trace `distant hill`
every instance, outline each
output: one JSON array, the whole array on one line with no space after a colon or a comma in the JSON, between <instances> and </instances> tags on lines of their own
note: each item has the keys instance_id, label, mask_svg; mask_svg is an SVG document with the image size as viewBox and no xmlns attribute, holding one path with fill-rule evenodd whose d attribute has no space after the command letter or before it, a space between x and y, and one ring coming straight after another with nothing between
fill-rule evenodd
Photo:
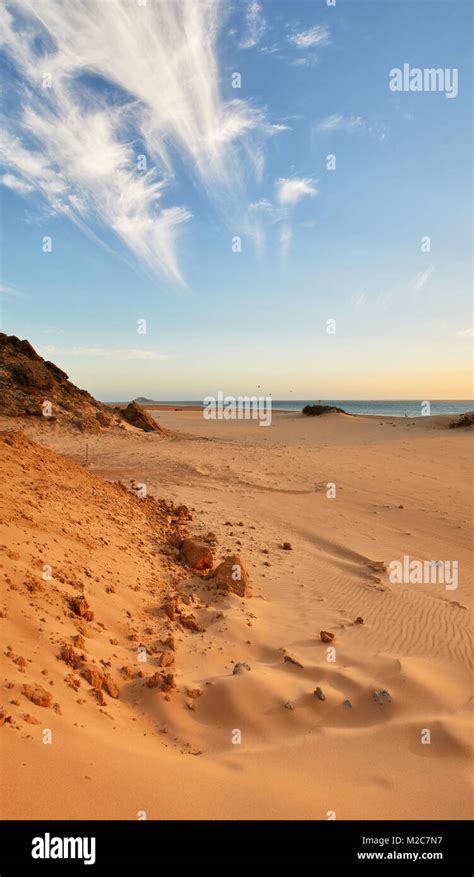
<instances>
[{"instance_id":1,"label":"distant hill","mask_svg":"<svg viewBox=\"0 0 474 877\"><path fill-rule=\"evenodd\" d=\"M143 397L139 397L134 400L133 401L143 406L152 405L157 405L161 404L157 401Z\"/></svg>"}]
</instances>

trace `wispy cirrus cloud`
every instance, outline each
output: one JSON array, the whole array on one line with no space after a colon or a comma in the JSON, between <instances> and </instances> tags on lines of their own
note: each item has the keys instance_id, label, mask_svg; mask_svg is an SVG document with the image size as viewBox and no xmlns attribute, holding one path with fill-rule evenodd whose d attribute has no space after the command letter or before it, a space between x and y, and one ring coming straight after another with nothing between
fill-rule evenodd
<instances>
[{"instance_id":1,"label":"wispy cirrus cloud","mask_svg":"<svg viewBox=\"0 0 474 877\"><path fill-rule=\"evenodd\" d=\"M378 122L370 122L359 115L353 115L333 114L317 122L313 127L312 133L313 135L317 132L332 132L341 131L349 134L363 132L367 133L377 140L382 141L385 139L387 131L386 126Z\"/></svg>"},{"instance_id":2,"label":"wispy cirrus cloud","mask_svg":"<svg viewBox=\"0 0 474 877\"><path fill-rule=\"evenodd\" d=\"M268 123L263 112L244 100L224 101L220 91L216 44L222 5L216 0L139 4L118 0L113 3L79 0L69 5L59 0L12 0L0 12L0 26L4 49L16 74L13 92L17 103L4 121L5 131L0 149L6 171L1 182L24 195L38 191L54 212L67 216L85 231L115 248L121 242L146 269L183 283L178 257L178 241L182 226L192 218L187 204L177 203L176 188L180 181L177 168L232 222L246 201L245 188L249 170L262 173L264 139L283 129ZM138 166L138 157L145 157L145 166ZM252 13L258 22L259 8Z\"/></svg>"},{"instance_id":3,"label":"wispy cirrus cloud","mask_svg":"<svg viewBox=\"0 0 474 877\"><path fill-rule=\"evenodd\" d=\"M6 295L13 296L17 295L17 291L15 287L9 284L4 282L0 282L0 294Z\"/></svg>"},{"instance_id":4,"label":"wispy cirrus cloud","mask_svg":"<svg viewBox=\"0 0 474 877\"><path fill-rule=\"evenodd\" d=\"M415 292L419 292L428 282L434 270L435 266L430 266L424 271L419 273L413 277L409 283L409 287Z\"/></svg>"},{"instance_id":5,"label":"wispy cirrus cloud","mask_svg":"<svg viewBox=\"0 0 474 877\"><path fill-rule=\"evenodd\" d=\"M97 347L59 347L48 345L39 348L41 355L46 356L52 355L65 357L96 358L101 358L123 360L134 360L145 361L156 360L161 361L174 358L169 355L156 352L139 349L121 349Z\"/></svg>"},{"instance_id":6,"label":"wispy cirrus cloud","mask_svg":"<svg viewBox=\"0 0 474 877\"><path fill-rule=\"evenodd\" d=\"M364 120L359 116L346 116L339 114L333 114L323 119L318 123L317 128L321 131L332 131L341 130L349 133L362 130L364 127Z\"/></svg>"},{"instance_id":7,"label":"wispy cirrus cloud","mask_svg":"<svg viewBox=\"0 0 474 877\"><path fill-rule=\"evenodd\" d=\"M0 183L10 189L24 195L34 191L34 187L23 179L22 179L12 174L9 173L1 175L0 179Z\"/></svg>"},{"instance_id":8,"label":"wispy cirrus cloud","mask_svg":"<svg viewBox=\"0 0 474 877\"><path fill-rule=\"evenodd\" d=\"M260 41L267 28L267 24L263 14L262 5L256 0L250 0L247 5L245 12L245 33L239 43L239 48L246 49L254 48Z\"/></svg>"}]
</instances>

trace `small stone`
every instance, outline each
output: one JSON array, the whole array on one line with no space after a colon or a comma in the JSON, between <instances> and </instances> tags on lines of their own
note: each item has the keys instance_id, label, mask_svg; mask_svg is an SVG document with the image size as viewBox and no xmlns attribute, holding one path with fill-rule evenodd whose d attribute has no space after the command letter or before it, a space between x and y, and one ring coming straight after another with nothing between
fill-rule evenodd
<instances>
[{"instance_id":1,"label":"small stone","mask_svg":"<svg viewBox=\"0 0 474 877\"><path fill-rule=\"evenodd\" d=\"M282 546L283 550L288 550L286 551L292 550L292 544L289 542L284 542Z\"/></svg>"},{"instance_id":2,"label":"small stone","mask_svg":"<svg viewBox=\"0 0 474 877\"><path fill-rule=\"evenodd\" d=\"M386 703L391 703L391 697L389 693L386 689L376 691L372 694L375 701L378 705L382 706Z\"/></svg>"},{"instance_id":3,"label":"small stone","mask_svg":"<svg viewBox=\"0 0 474 877\"><path fill-rule=\"evenodd\" d=\"M161 653L158 663L160 667L164 667L169 666L173 664L175 660L174 654L170 651L166 651Z\"/></svg>"},{"instance_id":4,"label":"small stone","mask_svg":"<svg viewBox=\"0 0 474 877\"><path fill-rule=\"evenodd\" d=\"M319 686L314 690L313 694L320 700L323 701L325 700L325 696L321 688Z\"/></svg>"},{"instance_id":5,"label":"small stone","mask_svg":"<svg viewBox=\"0 0 474 877\"><path fill-rule=\"evenodd\" d=\"M289 710L294 710L294 705L290 702L286 702L285 704L285 708Z\"/></svg>"},{"instance_id":6,"label":"small stone","mask_svg":"<svg viewBox=\"0 0 474 877\"><path fill-rule=\"evenodd\" d=\"M284 655L284 662L286 663L290 663L298 667L303 669L304 668L302 664L300 662L288 655Z\"/></svg>"},{"instance_id":7,"label":"small stone","mask_svg":"<svg viewBox=\"0 0 474 877\"><path fill-rule=\"evenodd\" d=\"M328 643L333 642L335 639L335 634L327 631L321 630L320 633L320 637L323 642Z\"/></svg>"},{"instance_id":8,"label":"small stone","mask_svg":"<svg viewBox=\"0 0 474 877\"><path fill-rule=\"evenodd\" d=\"M245 662L238 662L234 665L233 670L233 675L234 675L243 671L243 669L250 671L250 666Z\"/></svg>"},{"instance_id":9,"label":"small stone","mask_svg":"<svg viewBox=\"0 0 474 877\"><path fill-rule=\"evenodd\" d=\"M377 572L386 572L387 568L385 562L381 561L372 561L374 562L369 562L369 568L374 571Z\"/></svg>"},{"instance_id":10,"label":"small stone","mask_svg":"<svg viewBox=\"0 0 474 877\"><path fill-rule=\"evenodd\" d=\"M187 564L193 569L197 571L203 571L212 569L214 562L214 558L208 544L203 541L187 538L182 543L181 552Z\"/></svg>"},{"instance_id":11,"label":"small stone","mask_svg":"<svg viewBox=\"0 0 474 877\"><path fill-rule=\"evenodd\" d=\"M343 705L348 708L352 708L352 704L350 700L346 698L343 702Z\"/></svg>"},{"instance_id":12,"label":"small stone","mask_svg":"<svg viewBox=\"0 0 474 877\"><path fill-rule=\"evenodd\" d=\"M190 698L194 699L200 697L202 693L201 689L197 688L193 688L195 689L187 689L187 696Z\"/></svg>"},{"instance_id":13,"label":"small stone","mask_svg":"<svg viewBox=\"0 0 474 877\"><path fill-rule=\"evenodd\" d=\"M358 616L355 620L354 624L360 624L360 625L364 624L364 619L360 616Z\"/></svg>"},{"instance_id":14,"label":"small stone","mask_svg":"<svg viewBox=\"0 0 474 877\"><path fill-rule=\"evenodd\" d=\"M52 698L52 694L44 689L40 686L24 685L21 692L36 705L47 708L51 708Z\"/></svg>"}]
</instances>

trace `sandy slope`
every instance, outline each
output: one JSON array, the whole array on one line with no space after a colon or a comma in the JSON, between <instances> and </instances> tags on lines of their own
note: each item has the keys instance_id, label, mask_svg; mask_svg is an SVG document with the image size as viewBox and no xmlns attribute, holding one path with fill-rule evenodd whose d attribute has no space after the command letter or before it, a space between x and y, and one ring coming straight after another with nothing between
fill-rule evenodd
<instances>
[{"instance_id":1,"label":"sandy slope","mask_svg":"<svg viewBox=\"0 0 474 877\"><path fill-rule=\"evenodd\" d=\"M5 642L28 662L23 669L5 655L1 676L15 687L4 689L3 701L18 728L4 724L4 816L135 817L143 809L150 818L325 818L329 810L341 818L467 818L471 816L470 757L470 484L468 475L473 435L446 428L449 418L385 419L333 415L308 421L292 413L276 414L269 429L250 422L204 422L199 411L154 411L159 423L171 431L165 437L124 432L90 437L26 427L29 435L82 463L88 456L87 472L36 449L6 447L1 460L9 505L2 513L3 572L7 572ZM175 526L158 506L148 510L124 491L95 480L93 472L112 480L145 482L150 495L170 499L196 509L186 527L192 534L217 534L216 561L230 548L242 552L251 573L252 597L217 596L212 583L197 578L172 557L159 553ZM77 633L77 619L64 607L68 595L79 592L86 583L95 615L87 641L87 658L111 662L110 672L120 687L120 696L99 707L84 679L77 692L63 681L71 671L57 656L61 643ZM194 634L174 623L177 640L174 669L178 688L168 696L146 686L138 673L137 643L156 649L169 630L160 608L164 594L176 588L191 604L203 631ZM449 592L441 585L393 585L369 563L404 556L459 561L459 589ZM35 706L20 693L23 683L49 684L62 713ZM43 562L62 572L40 592L24 587L40 579ZM335 632L336 661L330 664L320 630ZM387 688L393 701L378 706L372 692ZM53 729L53 745L40 742L44 727ZM156 651L146 664L145 676L156 670ZM233 674L234 662L246 662L251 669ZM325 496L328 482L336 483L336 499ZM134 679L124 680L121 666L134 668ZM431 745L421 744L422 729L431 730ZM202 695L190 701L187 688L200 687ZM324 702L312 695L317 685L325 692ZM41 724L24 722L25 712L36 716ZM241 730L242 743L231 742L234 730ZM291 655L302 667L283 659Z\"/></svg>"}]
</instances>

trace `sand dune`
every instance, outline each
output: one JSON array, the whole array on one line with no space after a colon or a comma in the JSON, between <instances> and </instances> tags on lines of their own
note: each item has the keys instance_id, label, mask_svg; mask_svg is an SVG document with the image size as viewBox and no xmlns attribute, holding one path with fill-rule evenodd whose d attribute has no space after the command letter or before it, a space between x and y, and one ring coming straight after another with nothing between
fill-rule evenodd
<instances>
[{"instance_id":1,"label":"sand dune","mask_svg":"<svg viewBox=\"0 0 474 877\"><path fill-rule=\"evenodd\" d=\"M326 818L329 810L341 818L467 818L471 817L470 738L472 704L470 688L470 488L466 475L473 436L447 427L448 418L386 419L337 415L308 420L291 413L274 414L272 426L265 429L252 422L206 422L199 411L154 410L153 414L167 431L157 436L119 430L88 436L21 423L24 431L51 452L21 437L2 439L2 471L7 496L2 511L2 573L7 577L4 604L3 706L12 719L0 729L6 753L4 817L136 818L141 809L151 818ZM177 532L208 539L217 563L230 551L241 553L250 572L251 592L246 598L218 591L212 578L192 573L172 546ZM375 564L407 555L422 559L458 560L459 587L449 592L442 584L396 585ZM147 687L146 680L158 671L162 652L171 652L176 688ZM118 697L96 692L83 675L84 666L101 671L119 688ZM162 605L177 594L182 612L196 616L198 632L168 618ZM43 687L57 708L37 706L25 694L24 685ZM85 588L93 619L86 623L70 607ZM65 645L84 655L75 669L59 657ZM321 629L335 634L336 661L329 661ZM148 500L133 495L131 480L146 484ZM191 519L179 517L172 503L191 509ZM147 647L147 663L136 660L139 646ZM52 580L42 580L44 563L52 565ZM52 729L52 745L41 742L45 727ZM335 500L325 494L328 482L337 485ZM427 729L431 743L420 742ZM164 643L173 636L174 650Z\"/></svg>"}]
</instances>

